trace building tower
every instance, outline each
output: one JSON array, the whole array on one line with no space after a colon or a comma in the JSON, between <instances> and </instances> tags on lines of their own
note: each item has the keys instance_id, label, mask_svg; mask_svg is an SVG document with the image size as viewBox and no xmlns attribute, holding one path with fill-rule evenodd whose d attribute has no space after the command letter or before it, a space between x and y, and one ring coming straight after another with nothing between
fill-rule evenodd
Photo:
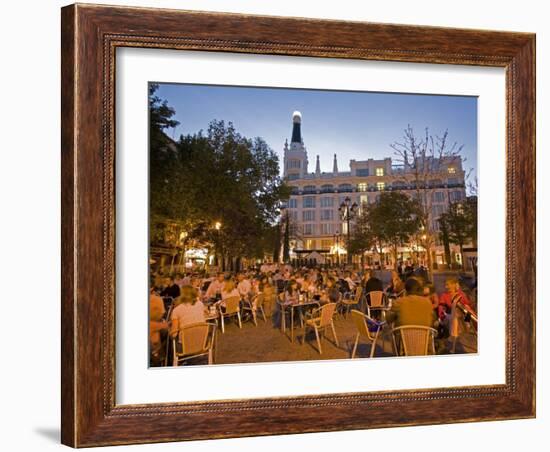
<instances>
[{"instance_id":1,"label":"building tower","mask_svg":"<svg viewBox=\"0 0 550 452\"><path fill-rule=\"evenodd\" d=\"M290 147L287 140L285 143L284 148L284 177L290 180L301 178L305 176L308 172L308 164L307 153L301 134L301 121L302 117L300 111L294 111L292 119L293 124Z\"/></svg>"}]
</instances>

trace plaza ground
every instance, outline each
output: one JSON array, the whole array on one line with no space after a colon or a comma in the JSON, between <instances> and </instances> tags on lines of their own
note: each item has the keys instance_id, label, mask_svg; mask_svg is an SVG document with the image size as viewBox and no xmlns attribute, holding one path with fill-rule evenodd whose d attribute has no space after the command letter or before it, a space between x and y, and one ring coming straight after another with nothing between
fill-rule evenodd
<instances>
[{"instance_id":1,"label":"plaza ground","mask_svg":"<svg viewBox=\"0 0 550 452\"><path fill-rule=\"evenodd\" d=\"M290 330L283 334L279 327L269 319L265 323L261 318L256 326L250 321L244 322L241 330L235 322L226 323L225 333L218 332L215 353L215 364L247 363L331 359L350 359L356 333L356 329L350 316L344 319L337 315L334 322L339 345L335 344L330 331L327 331L326 338L321 338L322 354L318 352L314 333L308 329L306 340L302 345L303 329L299 327L295 329L294 343L290 339ZM385 329L378 340L374 357L389 357L394 356L390 329ZM455 353L475 353L477 349L477 337L472 333L466 333L460 337ZM369 358L371 345L361 338L354 358ZM436 347L439 353L445 350L448 354L448 344L437 342Z\"/></svg>"}]
</instances>

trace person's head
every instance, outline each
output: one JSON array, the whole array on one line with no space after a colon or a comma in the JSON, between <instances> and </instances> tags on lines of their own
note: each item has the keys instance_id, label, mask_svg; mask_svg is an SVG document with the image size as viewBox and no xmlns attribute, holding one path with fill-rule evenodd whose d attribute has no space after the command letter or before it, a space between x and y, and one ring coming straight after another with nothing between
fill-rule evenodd
<instances>
[{"instance_id":1,"label":"person's head","mask_svg":"<svg viewBox=\"0 0 550 452\"><path fill-rule=\"evenodd\" d=\"M423 295L423 287L420 281L416 278L412 277L413 278L408 278L405 283L405 289L408 295Z\"/></svg>"},{"instance_id":2,"label":"person's head","mask_svg":"<svg viewBox=\"0 0 550 452\"><path fill-rule=\"evenodd\" d=\"M225 281L223 290L226 292L230 292L235 289L235 284L233 280L231 279L226 279Z\"/></svg>"},{"instance_id":3,"label":"person's head","mask_svg":"<svg viewBox=\"0 0 550 452\"><path fill-rule=\"evenodd\" d=\"M454 294L458 291L459 287L459 283L457 278L453 277L448 277L445 282L445 286L447 290L450 294Z\"/></svg>"},{"instance_id":4,"label":"person's head","mask_svg":"<svg viewBox=\"0 0 550 452\"><path fill-rule=\"evenodd\" d=\"M366 269L363 277L366 281L367 280L371 278L371 271L370 269Z\"/></svg>"},{"instance_id":5,"label":"person's head","mask_svg":"<svg viewBox=\"0 0 550 452\"><path fill-rule=\"evenodd\" d=\"M185 304L189 304L193 305L196 303L198 294L197 290L193 287L189 285L182 286L180 291L180 295L175 301L175 305Z\"/></svg>"},{"instance_id":6,"label":"person's head","mask_svg":"<svg viewBox=\"0 0 550 452\"><path fill-rule=\"evenodd\" d=\"M335 279L333 277L329 277L327 280L327 287L332 288L335 284Z\"/></svg>"},{"instance_id":7,"label":"person's head","mask_svg":"<svg viewBox=\"0 0 550 452\"><path fill-rule=\"evenodd\" d=\"M237 276L238 281L240 282L244 280L245 278L245 274L243 273L239 273Z\"/></svg>"},{"instance_id":8,"label":"person's head","mask_svg":"<svg viewBox=\"0 0 550 452\"><path fill-rule=\"evenodd\" d=\"M288 285L290 293L291 292L295 292L298 288L298 284L296 280L292 279L291 278Z\"/></svg>"},{"instance_id":9,"label":"person's head","mask_svg":"<svg viewBox=\"0 0 550 452\"><path fill-rule=\"evenodd\" d=\"M223 282L225 278L224 274L221 272L217 274L217 280L219 283L223 283Z\"/></svg>"}]
</instances>

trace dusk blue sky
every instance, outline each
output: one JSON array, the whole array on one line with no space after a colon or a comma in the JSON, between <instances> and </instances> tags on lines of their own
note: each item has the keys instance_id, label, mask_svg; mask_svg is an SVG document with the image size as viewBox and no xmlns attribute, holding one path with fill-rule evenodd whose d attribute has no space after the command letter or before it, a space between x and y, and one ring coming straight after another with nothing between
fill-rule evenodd
<instances>
[{"instance_id":1,"label":"dusk blue sky","mask_svg":"<svg viewBox=\"0 0 550 452\"><path fill-rule=\"evenodd\" d=\"M160 84L157 95L166 100L176 111L176 118L181 124L174 130L167 130L167 134L177 139L180 134L196 133L201 129L206 130L210 121L214 119L231 121L242 135L251 138L261 136L279 156L282 167L283 147L286 138L290 141L292 126L292 113L298 109L302 114L302 137L308 152L309 171L314 172L316 155L320 155L321 171L332 172L333 153L337 153L339 171L348 171L350 159L363 160L389 157L396 158L390 143L401 140L405 128L410 124L415 130L416 135L423 135L425 127L429 127L431 133L440 135L448 128L450 141L463 145L464 170L473 169L470 177L477 173L477 97L315 90L176 84Z\"/></svg>"}]
</instances>

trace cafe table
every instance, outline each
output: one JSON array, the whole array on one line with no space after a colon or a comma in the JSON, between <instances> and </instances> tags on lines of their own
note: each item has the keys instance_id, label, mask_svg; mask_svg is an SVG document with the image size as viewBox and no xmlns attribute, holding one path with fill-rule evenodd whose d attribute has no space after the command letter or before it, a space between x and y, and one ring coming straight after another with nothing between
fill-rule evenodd
<instances>
[{"instance_id":1,"label":"cafe table","mask_svg":"<svg viewBox=\"0 0 550 452\"><path fill-rule=\"evenodd\" d=\"M284 334L286 334L286 309L290 309L290 337L292 343L294 340L294 322L295 312L296 308L309 307L315 306L317 307L321 306L319 300L304 298L305 299L290 302L280 303L282 314L282 329Z\"/></svg>"}]
</instances>

